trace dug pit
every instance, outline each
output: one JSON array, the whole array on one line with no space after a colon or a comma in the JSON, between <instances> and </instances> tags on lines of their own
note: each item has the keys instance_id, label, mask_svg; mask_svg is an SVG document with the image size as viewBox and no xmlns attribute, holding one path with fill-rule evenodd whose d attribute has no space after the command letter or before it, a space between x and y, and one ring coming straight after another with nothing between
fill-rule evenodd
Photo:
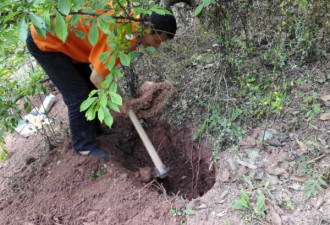
<instances>
[{"instance_id":1,"label":"dug pit","mask_svg":"<svg viewBox=\"0 0 330 225\"><path fill-rule=\"evenodd\" d=\"M100 137L100 142L102 149L106 149L126 168L133 172L135 177L142 182L146 183L153 180L160 185L165 189L168 195L175 195L190 199L195 198L204 194L213 187L215 180L215 172L213 168L209 166L209 161L211 154L210 147L205 144L199 144L192 141L191 136L191 131L187 128L174 128L159 118L161 117L154 117L142 121L147 134L163 162L169 169L169 173L164 179L156 178L156 173L154 169L154 165L149 155L142 142L127 118L116 118L114 128L118 133L112 137L106 136Z\"/></svg>"}]
</instances>

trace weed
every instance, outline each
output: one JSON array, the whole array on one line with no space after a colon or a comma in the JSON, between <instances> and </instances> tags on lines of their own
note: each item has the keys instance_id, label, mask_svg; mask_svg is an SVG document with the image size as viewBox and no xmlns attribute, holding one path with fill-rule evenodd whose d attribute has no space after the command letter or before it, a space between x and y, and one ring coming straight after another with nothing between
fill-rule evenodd
<instances>
[{"instance_id":1,"label":"weed","mask_svg":"<svg viewBox=\"0 0 330 225\"><path fill-rule=\"evenodd\" d=\"M194 215L195 213L195 211L191 209L186 209L186 207L178 208L180 209L176 208L172 208L171 206L170 213L173 216L178 216L183 217L187 215Z\"/></svg>"},{"instance_id":2,"label":"weed","mask_svg":"<svg viewBox=\"0 0 330 225\"><path fill-rule=\"evenodd\" d=\"M326 187L328 186L326 182L323 179L321 175L315 173L311 178L305 181L305 193L307 198L314 197L319 194L323 192L323 188L321 187Z\"/></svg>"},{"instance_id":3,"label":"weed","mask_svg":"<svg viewBox=\"0 0 330 225\"><path fill-rule=\"evenodd\" d=\"M265 194L268 196L273 197L268 188L269 186L269 181L267 181L262 187L256 190L249 196L242 188L241 192L240 190L241 198L235 201L234 205L232 205L233 208L239 210L243 210L247 211L253 216L265 218L268 208L266 204L266 198ZM247 184L249 188L254 189L252 182L246 177L244 177L244 179ZM254 197L252 196L256 196L255 202L254 200L253 202Z\"/></svg>"},{"instance_id":4,"label":"weed","mask_svg":"<svg viewBox=\"0 0 330 225\"><path fill-rule=\"evenodd\" d=\"M289 202L287 200L283 200L280 205L280 207L284 209L293 211L294 210L294 206L287 203Z\"/></svg>"},{"instance_id":5,"label":"weed","mask_svg":"<svg viewBox=\"0 0 330 225\"><path fill-rule=\"evenodd\" d=\"M240 199L235 201L234 205L232 206L234 209L241 210L249 209L250 207L250 199L246 192L243 189L240 191L241 197Z\"/></svg>"},{"instance_id":6,"label":"weed","mask_svg":"<svg viewBox=\"0 0 330 225\"><path fill-rule=\"evenodd\" d=\"M242 110L238 109L233 110L233 111L225 117L223 114L224 109L220 107L218 103L212 106L208 104L200 103L206 110L210 112L209 116L205 119L201 125L198 130L198 136L204 137L205 136L212 135L212 137L214 144L213 160L217 162L218 156L218 149L221 149L221 146L226 143L234 143L242 139L245 132L239 125L239 118L243 112Z\"/></svg>"},{"instance_id":7,"label":"weed","mask_svg":"<svg viewBox=\"0 0 330 225\"><path fill-rule=\"evenodd\" d=\"M106 169L107 170L105 166L103 167L102 167L98 170L90 175L90 178L94 179L95 178L99 177L105 173L106 173Z\"/></svg>"}]
</instances>

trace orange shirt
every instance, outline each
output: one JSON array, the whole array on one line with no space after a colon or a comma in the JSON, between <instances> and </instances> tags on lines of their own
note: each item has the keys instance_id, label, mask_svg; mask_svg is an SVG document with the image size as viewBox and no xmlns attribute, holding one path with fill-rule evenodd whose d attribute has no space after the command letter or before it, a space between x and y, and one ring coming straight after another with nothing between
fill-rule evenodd
<instances>
[{"instance_id":1,"label":"orange shirt","mask_svg":"<svg viewBox=\"0 0 330 225\"><path fill-rule=\"evenodd\" d=\"M66 42L64 44L55 34L47 33L45 38L38 34L35 29L33 25L31 25L31 34L34 41L40 50L47 52L60 52L70 57L73 61L77 62L86 63L91 63L96 71L103 76L107 76L109 73L109 71L102 62L99 61L99 58L102 53L110 50L112 48L107 45L107 35L99 28L99 37L97 42L95 46L91 45L88 40L88 34L91 27L91 23L82 23L84 17L82 17L78 23L76 28L72 28L82 32L86 35L84 39L77 37L74 32L69 32ZM133 45L137 43L139 37L135 36L133 39L128 41ZM119 64L120 61L118 57L116 60L115 66ZM134 23L132 32L136 30Z\"/></svg>"}]
</instances>

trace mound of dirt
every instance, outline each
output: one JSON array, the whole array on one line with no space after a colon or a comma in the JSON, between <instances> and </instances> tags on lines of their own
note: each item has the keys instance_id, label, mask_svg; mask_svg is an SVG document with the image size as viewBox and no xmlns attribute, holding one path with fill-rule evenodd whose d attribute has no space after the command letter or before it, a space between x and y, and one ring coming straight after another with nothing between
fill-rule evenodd
<instances>
[{"instance_id":1,"label":"mound of dirt","mask_svg":"<svg viewBox=\"0 0 330 225\"><path fill-rule=\"evenodd\" d=\"M140 97L136 99L132 99L130 102L131 107L136 113L139 118L146 118L154 116L162 109L165 104L168 97L171 92L173 87L171 83L163 83L145 82L141 87L139 91L139 93Z\"/></svg>"}]
</instances>

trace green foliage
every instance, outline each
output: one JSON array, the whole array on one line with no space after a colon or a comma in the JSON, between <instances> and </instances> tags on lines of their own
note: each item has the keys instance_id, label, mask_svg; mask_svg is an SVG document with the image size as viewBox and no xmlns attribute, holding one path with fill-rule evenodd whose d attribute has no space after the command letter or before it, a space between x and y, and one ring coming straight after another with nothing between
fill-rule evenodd
<instances>
[{"instance_id":1,"label":"green foliage","mask_svg":"<svg viewBox=\"0 0 330 225\"><path fill-rule=\"evenodd\" d=\"M243 189L240 191L241 197L239 200L235 200L235 202L233 206L232 206L234 209L241 210L249 209L251 202L250 204L250 199L249 197Z\"/></svg>"},{"instance_id":2,"label":"green foliage","mask_svg":"<svg viewBox=\"0 0 330 225\"><path fill-rule=\"evenodd\" d=\"M39 68L31 68L29 74L29 78L22 81L13 75L16 71L26 63L26 59L28 55L24 45L30 25L33 24L39 34L45 37L48 32L55 34L65 43L69 33L73 30L78 37L83 38L87 38L92 45L96 45L99 35L99 29L103 31L108 37L108 43L112 51L103 53L100 59L111 72L108 79L103 83L103 88L109 91L100 90L96 93L91 94L89 99L86 100L81 107L82 111L86 110L86 116L90 121L97 116L100 121L104 121L108 126L112 126L113 120L110 110L119 111L119 107L122 103L122 99L117 93L117 85L115 79L124 76L120 68L114 68L115 62L117 57L120 59L123 66L129 66L131 60L135 54L128 51L129 42L125 37L126 34L131 34L133 25L132 21L138 21L146 15L151 15L152 11L161 14L169 14L170 12L146 0L114 0L110 6L107 0L98 1L84 0L32 0L26 1L6 0L0 0L0 51L2 56L0 60L0 84L2 88L0 90L0 123L2 124L0 142L2 151L0 159L3 159L7 153L3 147L4 143L3 134L9 131L13 131L20 118L20 109L17 104L17 100L32 95L45 91L39 81L44 75ZM86 22L91 24L91 28L87 37L80 32L75 30L78 20L83 16L89 16ZM31 110L28 100L24 105L26 110ZM142 35L142 28L137 24L138 33ZM127 21L123 25L117 26L117 22ZM107 14L108 10L112 12L111 16ZM116 32L112 32L116 25Z\"/></svg>"},{"instance_id":3,"label":"green foliage","mask_svg":"<svg viewBox=\"0 0 330 225\"><path fill-rule=\"evenodd\" d=\"M212 4L216 3L216 1L214 0L202 0L202 1L199 6L195 9L194 14L196 16L198 16L200 14L204 7L206 7Z\"/></svg>"},{"instance_id":4,"label":"green foliage","mask_svg":"<svg viewBox=\"0 0 330 225\"><path fill-rule=\"evenodd\" d=\"M311 95L308 96L303 99L303 103L300 106L301 110L305 111L305 113L306 121L309 122L322 113L321 106L320 102L319 104L318 101L318 95L316 92L312 92Z\"/></svg>"},{"instance_id":5,"label":"green foliage","mask_svg":"<svg viewBox=\"0 0 330 225\"><path fill-rule=\"evenodd\" d=\"M215 152L219 150L224 143L234 143L238 141L242 138L244 134L244 130L239 126L240 121L240 117L242 114L242 110L238 109L233 109L233 111L224 116L225 110L220 104L215 104L211 106L210 104L206 104L202 102L200 105L204 107L208 113L209 112L207 116L199 127L198 132L199 136L203 137L211 134L211 135L215 136L214 140L214 147L215 151L214 156L218 154ZM194 139L198 138L195 135Z\"/></svg>"},{"instance_id":6,"label":"green foliage","mask_svg":"<svg viewBox=\"0 0 330 225\"><path fill-rule=\"evenodd\" d=\"M107 169L106 167L101 167L101 168L90 175L90 178L93 179L94 179L101 176L102 175L106 173Z\"/></svg>"},{"instance_id":7,"label":"green foliage","mask_svg":"<svg viewBox=\"0 0 330 225\"><path fill-rule=\"evenodd\" d=\"M263 187L257 189L249 195L247 194L245 190L242 189L240 192L241 198L236 200L232 207L237 210L243 210L258 217L260 217L264 218L266 215L268 208L267 204L266 203L266 194L268 197L272 197L272 195L269 189L268 190L269 185L269 181L267 181L263 186ZM248 186L251 190L254 189L252 182L246 177L243 179L247 182Z\"/></svg>"},{"instance_id":8,"label":"green foliage","mask_svg":"<svg viewBox=\"0 0 330 225\"><path fill-rule=\"evenodd\" d=\"M316 173L314 173L311 178L305 181L305 193L307 198L314 197L319 194L323 192L323 187L328 187L328 184L323 180L322 176Z\"/></svg>"},{"instance_id":9,"label":"green foliage","mask_svg":"<svg viewBox=\"0 0 330 225\"><path fill-rule=\"evenodd\" d=\"M294 210L294 206L289 204L287 200L283 200L280 205L280 207L284 209L293 211Z\"/></svg>"},{"instance_id":10,"label":"green foliage","mask_svg":"<svg viewBox=\"0 0 330 225\"><path fill-rule=\"evenodd\" d=\"M172 208L171 206L170 213L172 216L176 216L183 217L189 215L187 216L192 215L196 214L195 213L195 211L191 209L187 209L186 207L178 208L180 209L176 208Z\"/></svg>"}]
</instances>

